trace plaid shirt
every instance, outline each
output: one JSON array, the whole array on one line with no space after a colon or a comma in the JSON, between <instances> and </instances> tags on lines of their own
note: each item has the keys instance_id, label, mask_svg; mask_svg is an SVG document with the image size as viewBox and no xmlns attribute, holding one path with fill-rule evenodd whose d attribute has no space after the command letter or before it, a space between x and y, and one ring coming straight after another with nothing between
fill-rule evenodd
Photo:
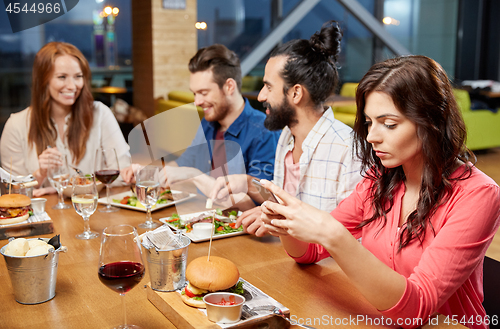
<instances>
[{"instance_id":1,"label":"plaid shirt","mask_svg":"<svg viewBox=\"0 0 500 329\"><path fill-rule=\"evenodd\" d=\"M352 143L352 129L334 118L333 111L329 107L308 134L302 145L303 152L299 159L300 171L299 185L295 197L321 210L331 211L354 190L357 183L361 181L362 177L360 173L360 161L354 161ZM285 127L282 132L277 147L275 161L274 183L283 188L285 171L285 155L294 148L294 138L289 128Z\"/></svg>"}]
</instances>

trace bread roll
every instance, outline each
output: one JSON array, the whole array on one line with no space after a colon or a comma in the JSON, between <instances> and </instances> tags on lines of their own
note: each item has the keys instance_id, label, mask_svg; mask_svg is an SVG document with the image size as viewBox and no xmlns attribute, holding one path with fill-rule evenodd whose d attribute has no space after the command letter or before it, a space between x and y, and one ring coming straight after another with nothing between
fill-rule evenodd
<instances>
[{"instance_id":1,"label":"bread roll","mask_svg":"<svg viewBox=\"0 0 500 329\"><path fill-rule=\"evenodd\" d=\"M53 247L53 246L46 244L44 245L38 245L33 248L29 249L25 256L36 256L48 254L49 250L54 248Z\"/></svg>"},{"instance_id":2,"label":"bread roll","mask_svg":"<svg viewBox=\"0 0 500 329\"><path fill-rule=\"evenodd\" d=\"M183 301L185 303L190 306L198 308L206 308L205 302L201 299L202 300L196 300L198 299L191 298L184 294L181 294L181 298Z\"/></svg>"},{"instance_id":3,"label":"bread roll","mask_svg":"<svg viewBox=\"0 0 500 329\"><path fill-rule=\"evenodd\" d=\"M9 256L14 256L18 257L25 256L25 255L29 250L30 249L29 244L27 240L23 238L18 238L13 240L9 243L5 249L4 253Z\"/></svg>"},{"instance_id":4,"label":"bread roll","mask_svg":"<svg viewBox=\"0 0 500 329\"><path fill-rule=\"evenodd\" d=\"M28 241L30 250L31 249L37 246L41 245L45 246L48 245L47 242L44 241L39 239L31 239L29 240Z\"/></svg>"},{"instance_id":5,"label":"bread roll","mask_svg":"<svg viewBox=\"0 0 500 329\"><path fill-rule=\"evenodd\" d=\"M193 285L199 288L211 291L225 290L235 285L239 279L239 272L235 264L231 261L227 259L215 256L210 256L210 260L208 262L206 255L192 260L188 265L186 271L186 279Z\"/></svg>"}]
</instances>

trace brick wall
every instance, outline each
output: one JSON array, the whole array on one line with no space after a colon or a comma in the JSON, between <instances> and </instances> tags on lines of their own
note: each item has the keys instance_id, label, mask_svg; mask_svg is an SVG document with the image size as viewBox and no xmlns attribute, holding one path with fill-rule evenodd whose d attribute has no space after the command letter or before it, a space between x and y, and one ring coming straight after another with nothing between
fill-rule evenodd
<instances>
[{"instance_id":1,"label":"brick wall","mask_svg":"<svg viewBox=\"0 0 500 329\"><path fill-rule=\"evenodd\" d=\"M134 90L134 105L146 112L148 116L154 115L155 99L166 98L169 91L176 90L189 90L189 72L187 67L189 59L197 52L197 35L195 27L197 8L197 0L186 0L186 10L180 10L162 9L162 0L132 0L132 22Z\"/></svg>"}]
</instances>

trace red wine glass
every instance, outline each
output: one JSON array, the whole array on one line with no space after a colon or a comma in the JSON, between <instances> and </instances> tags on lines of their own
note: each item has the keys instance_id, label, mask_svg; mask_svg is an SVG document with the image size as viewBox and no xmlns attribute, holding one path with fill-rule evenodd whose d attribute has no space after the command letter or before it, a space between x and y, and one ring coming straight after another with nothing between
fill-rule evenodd
<instances>
[{"instance_id":1,"label":"red wine glass","mask_svg":"<svg viewBox=\"0 0 500 329\"><path fill-rule=\"evenodd\" d=\"M104 229L101 238L98 275L101 282L110 289L120 294L122 299L124 319L123 324L115 328L140 328L138 326L127 324L125 294L138 284L144 276L145 268L142 259L141 247L136 229L132 226L123 224L111 226Z\"/></svg>"},{"instance_id":2,"label":"red wine glass","mask_svg":"<svg viewBox=\"0 0 500 329\"><path fill-rule=\"evenodd\" d=\"M112 207L110 201L109 193L111 184L119 175L120 171L118 159L115 148L97 148L94 169L95 175L97 179L106 185L107 206L98 210L101 212L114 212L120 210L116 207Z\"/></svg>"}]
</instances>

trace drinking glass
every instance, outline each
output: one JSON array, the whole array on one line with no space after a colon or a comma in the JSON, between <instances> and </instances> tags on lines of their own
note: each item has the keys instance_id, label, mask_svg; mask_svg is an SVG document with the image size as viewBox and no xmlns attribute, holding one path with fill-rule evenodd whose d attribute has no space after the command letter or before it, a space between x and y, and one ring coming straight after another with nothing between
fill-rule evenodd
<instances>
[{"instance_id":1,"label":"drinking glass","mask_svg":"<svg viewBox=\"0 0 500 329\"><path fill-rule=\"evenodd\" d=\"M95 177L104 184L106 185L106 189L107 205L103 208L99 209L100 212L114 212L120 210L116 207L112 207L110 203L110 199L109 195L110 187L111 183L119 176L120 171L118 159L115 148L98 148L96 152L96 156L95 160L94 169Z\"/></svg>"},{"instance_id":2,"label":"drinking glass","mask_svg":"<svg viewBox=\"0 0 500 329\"><path fill-rule=\"evenodd\" d=\"M110 289L120 294L122 299L124 319L123 324L116 328L141 328L134 325L128 325L126 315L125 294L138 284L144 276L145 268L143 263L140 244L136 229L132 226L128 225L116 225L107 227L103 230L101 238L98 275L101 282Z\"/></svg>"},{"instance_id":3,"label":"drinking glass","mask_svg":"<svg viewBox=\"0 0 500 329\"><path fill-rule=\"evenodd\" d=\"M90 230L89 217L96 211L98 200L98 195L95 178L95 174L87 174L85 175L79 175L72 177L71 181L72 185L72 203L74 208L79 215L82 216L84 223L84 232L75 236L80 239L92 239L97 238L99 234Z\"/></svg>"},{"instance_id":4,"label":"drinking glass","mask_svg":"<svg viewBox=\"0 0 500 329\"><path fill-rule=\"evenodd\" d=\"M61 159L62 165L50 165L47 171L47 176L51 185L55 188L58 193L58 203L51 209L69 209L72 207L64 203L64 198L63 194L64 190L68 185L70 177L70 172L67 161L67 156L62 154Z\"/></svg>"},{"instance_id":5,"label":"drinking glass","mask_svg":"<svg viewBox=\"0 0 500 329\"><path fill-rule=\"evenodd\" d=\"M136 186L135 190L138 201L145 207L147 211L146 220L144 223L137 225L141 228L152 229L161 225L152 221L151 208L157 203L159 196L160 191L159 176L159 168L155 166L149 165L139 170L136 174Z\"/></svg>"}]
</instances>

